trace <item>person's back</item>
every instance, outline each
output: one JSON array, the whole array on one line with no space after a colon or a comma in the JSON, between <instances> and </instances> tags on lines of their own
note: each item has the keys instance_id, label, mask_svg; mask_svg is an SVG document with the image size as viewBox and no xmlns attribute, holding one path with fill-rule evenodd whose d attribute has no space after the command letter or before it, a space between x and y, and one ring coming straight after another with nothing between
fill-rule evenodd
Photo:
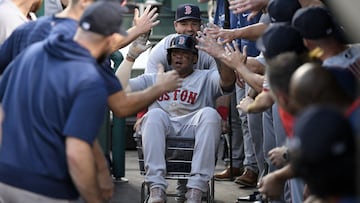
<instances>
[{"instance_id":1,"label":"person's back","mask_svg":"<svg viewBox=\"0 0 360 203\"><path fill-rule=\"evenodd\" d=\"M53 202L63 200L76 200L80 194L86 202L92 201L99 202L105 199L95 177L104 174L96 168L100 159L96 156L100 155L95 150L95 138L101 126L106 107L108 91L97 65L102 56L110 54L108 48L108 41L113 42L119 34L124 35L124 31L120 27L122 23L121 15L123 11L118 4L107 2L99 2L90 6L80 20L79 27L74 37L65 37L61 35L54 35L43 41L34 44L24 51L12 62L4 73L0 82L0 97L6 116L4 123L0 160L0 188L0 196L4 197L4 202ZM109 25L103 22L94 21L98 16L102 16L104 22L113 22ZM109 11L106 15L102 14L104 10ZM33 195L28 197L24 193ZM5 197L3 191L7 191Z\"/></svg>"},{"instance_id":2,"label":"person's back","mask_svg":"<svg viewBox=\"0 0 360 203\"><path fill-rule=\"evenodd\" d=\"M26 183L36 188L32 190L39 190L32 181L36 180L38 185L44 187L53 182L50 177L54 175L62 182L55 186L50 186L44 195L55 195L61 198L67 197L75 198L77 194L76 189L68 190L62 187L72 183L67 171L62 169L66 168L66 163L60 160L64 155L63 147L64 136L53 136L60 133L68 134L66 126L71 122L83 122L88 120L84 113L91 107L93 115L97 117L91 123L101 123L106 103L106 92L103 86L103 81L94 65L89 67L88 63L95 64L95 59L89 59L89 53L70 43L52 39L39 43L31 47L20 56L22 60L16 60L4 74L1 83L1 98L6 116L4 122L2 146L0 156L0 171L1 181L14 184L13 176L22 176ZM94 138L99 129L98 125L89 125L81 136L89 136ZM85 115L70 122L66 119L76 118L72 115L73 101L75 106L82 106L77 113ZM89 104L83 103L83 99L94 98L94 103ZM10 135L17 135L14 139L6 139ZM93 104L101 105L103 108L94 108ZM72 53L64 55L65 51ZM22 146L17 149L12 146ZM28 179L29 175L35 179ZM58 160L49 162L45 160ZM24 189L31 189L24 186ZM90 145L92 140L88 140Z\"/></svg>"}]
</instances>

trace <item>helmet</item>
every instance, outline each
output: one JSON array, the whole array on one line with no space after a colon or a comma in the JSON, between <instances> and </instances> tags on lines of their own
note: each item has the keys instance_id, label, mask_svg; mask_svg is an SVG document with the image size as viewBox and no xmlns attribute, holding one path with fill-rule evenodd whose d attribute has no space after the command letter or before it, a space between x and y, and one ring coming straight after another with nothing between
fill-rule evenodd
<instances>
[{"instance_id":1,"label":"helmet","mask_svg":"<svg viewBox=\"0 0 360 203\"><path fill-rule=\"evenodd\" d=\"M198 51L195 47L196 43L196 41L193 37L189 35L181 34L182 35L178 35L172 39L170 43L170 47L167 50L167 58L169 66L171 63L171 50L176 49L180 49L184 50L189 51L197 55L198 55Z\"/></svg>"}]
</instances>

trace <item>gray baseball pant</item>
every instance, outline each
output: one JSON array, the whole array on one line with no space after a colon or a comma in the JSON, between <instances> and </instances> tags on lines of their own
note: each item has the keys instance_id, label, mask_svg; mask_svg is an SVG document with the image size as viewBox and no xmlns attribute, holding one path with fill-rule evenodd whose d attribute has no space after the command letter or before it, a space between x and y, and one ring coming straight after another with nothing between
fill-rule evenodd
<instances>
[{"instance_id":1,"label":"gray baseball pant","mask_svg":"<svg viewBox=\"0 0 360 203\"><path fill-rule=\"evenodd\" d=\"M146 173L145 177L145 181L149 184L150 188L159 187L165 190L168 186L168 185L165 179L166 171L165 150L166 136L174 136L195 137L195 143L191 168L191 174L186 187L199 189L204 192L206 192L208 188L208 182L213 176L215 168L215 160L221 132L221 118L215 109L210 107L205 107L187 115L176 117L169 117L168 113L158 108L149 110L145 116L141 126L141 129L143 148L145 168Z\"/></svg>"}]
</instances>

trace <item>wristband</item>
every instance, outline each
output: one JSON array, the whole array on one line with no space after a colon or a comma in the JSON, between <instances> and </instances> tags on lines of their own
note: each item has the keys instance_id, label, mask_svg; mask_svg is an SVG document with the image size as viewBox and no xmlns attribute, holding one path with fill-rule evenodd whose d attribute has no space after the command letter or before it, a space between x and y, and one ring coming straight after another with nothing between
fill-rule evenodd
<instances>
[{"instance_id":1,"label":"wristband","mask_svg":"<svg viewBox=\"0 0 360 203\"><path fill-rule=\"evenodd\" d=\"M229 108L225 106L218 106L217 109L217 111L220 115L223 120L227 120L228 115L229 111Z\"/></svg>"}]
</instances>

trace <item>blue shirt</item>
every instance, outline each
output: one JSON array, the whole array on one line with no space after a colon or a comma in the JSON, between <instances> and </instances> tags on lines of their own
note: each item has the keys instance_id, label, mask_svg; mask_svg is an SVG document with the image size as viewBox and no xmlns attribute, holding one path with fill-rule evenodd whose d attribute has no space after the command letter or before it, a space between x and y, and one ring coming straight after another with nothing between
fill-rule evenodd
<instances>
[{"instance_id":1,"label":"blue shirt","mask_svg":"<svg viewBox=\"0 0 360 203\"><path fill-rule=\"evenodd\" d=\"M75 137L92 145L101 127L105 111L107 99L107 91L96 61L85 48L76 43L70 38L54 35L43 41L34 44L19 55L9 66L4 73L0 82L0 97L6 116L3 123L2 145L0 149L0 181L13 186L54 198L75 199L79 196L69 174L65 150L65 140L67 136Z\"/></svg>"},{"instance_id":2,"label":"blue shirt","mask_svg":"<svg viewBox=\"0 0 360 203\"><path fill-rule=\"evenodd\" d=\"M235 15L233 12L229 11L230 23L230 29L240 28L243 27L254 24L258 22L261 16L261 13L260 13L250 21L247 20L249 13L244 13ZM247 46L247 50L248 56L258 56L260 52L259 51L256 47L256 43L257 42L244 39L236 39L237 42L239 46L240 50L242 50L245 45ZM218 0L217 2L217 6L214 18L214 24L219 25L217 26L223 27L224 25L225 19L225 15L224 0Z\"/></svg>"}]
</instances>

